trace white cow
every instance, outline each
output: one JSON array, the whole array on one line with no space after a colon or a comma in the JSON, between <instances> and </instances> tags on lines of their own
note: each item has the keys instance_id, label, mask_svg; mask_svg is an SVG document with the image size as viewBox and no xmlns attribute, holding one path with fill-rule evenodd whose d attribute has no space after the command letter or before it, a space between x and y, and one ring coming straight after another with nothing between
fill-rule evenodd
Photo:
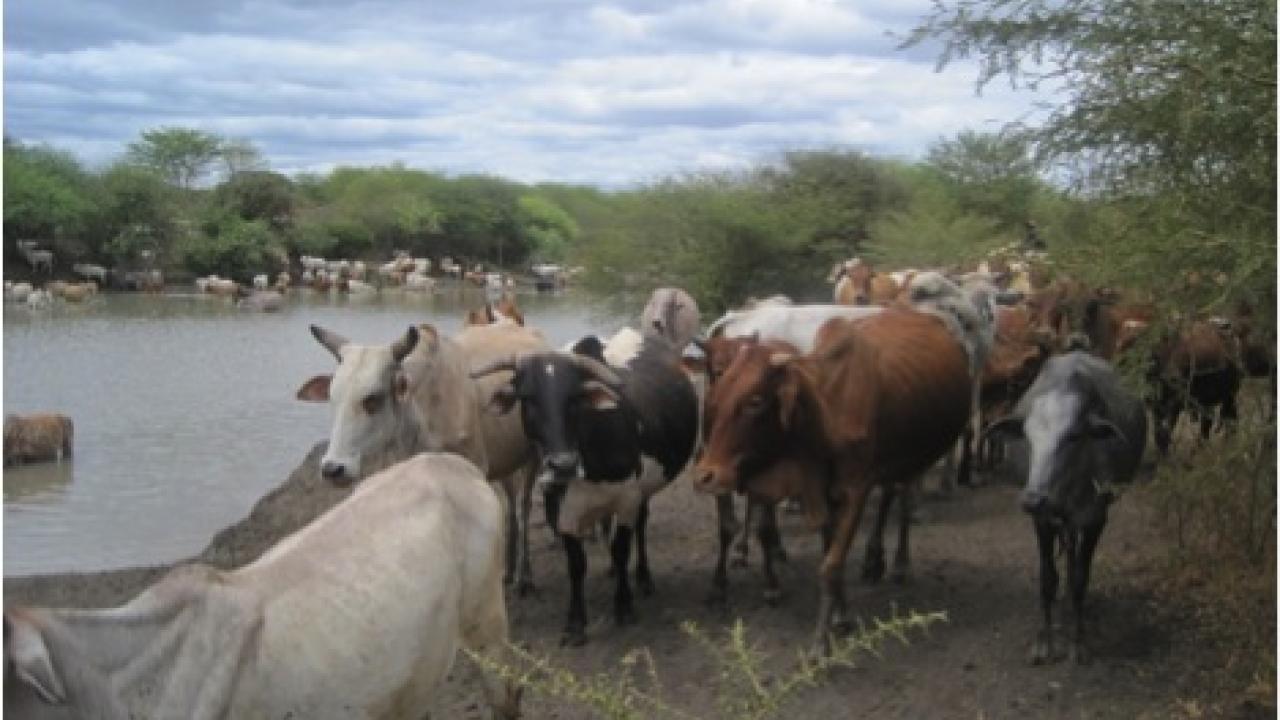
<instances>
[{"instance_id":1,"label":"white cow","mask_svg":"<svg viewBox=\"0 0 1280 720\"><path fill-rule=\"evenodd\" d=\"M348 498L247 566L229 572L198 564L180 566L125 605L113 609L73 610L13 608L4 612L6 668L5 715L15 718L403 718L417 720L427 714L460 646L481 652L500 649L507 641L508 623L502 588L502 513L500 501L473 465L453 454L422 454L369 478ZM484 690L495 715L517 717L519 690L487 676Z\"/></svg>"},{"instance_id":2,"label":"white cow","mask_svg":"<svg viewBox=\"0 0 1280 720\"><path fill-rule=\"evenodd\" d=\"M812 352L815 343L817 332L825 322L836 317L853 320L869 317L881 311L880 306L861 306L826 304L792 305L764 303L748 309L728 312L709 327L707 333L708 337L749 337L756 334L760 340L781 340L793 344L802 352Z\"/></svg>"}]
</instances>

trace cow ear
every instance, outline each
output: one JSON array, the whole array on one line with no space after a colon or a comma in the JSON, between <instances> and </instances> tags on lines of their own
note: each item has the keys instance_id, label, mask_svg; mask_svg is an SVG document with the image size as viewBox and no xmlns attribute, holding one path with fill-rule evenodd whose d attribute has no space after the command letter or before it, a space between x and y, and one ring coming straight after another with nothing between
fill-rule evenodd
<instances>
[{"instance_id":1,"label":"cow ear","mask_svg":"<svg viewBox=\"0 0 1280 720\"><path fill-rule=\"evenodd\" d=\"M6 665L12 665L18 679L32 687L46 703L57 705L65 703L67 698L61 681L54 669L45 643L38 627L28 620L5 613L4 620Z\"/></svg>"},{"instance_id":2,"label":"cow ear","mask_svg":"<svg viewBox=\"0 0 1280 720\"><path fill-rule=\"evenodd\" d=\"M805 371L792 362L795 356L788 353L775 353L770 359L770 363L784 372L784 378L778 387L779 409L781 427L785 431L790 431L802 421L800 414L806 411L801 405L809 405L808 412L819 412L813 402L813 393L812 380Z\"/></svg>"},{"instance_id":3,"label":"cow ear","mask_svg":"<svg viewBox=\"0 0 1280 720\"><path fill-rule=\"evenodd\" d=\"M1086 418L1086 425L1088 436L1093 439L1108 439L1117 438L1123 442L1128 443L1128 439L1124 434L1113 422L1093 413L1089 413Z\"/></svg>"},{"instance_id":4,"label":"cow ear","mask_svg":"<svg viewBox=\"0 0 1280 720\"><path fill-rule=\"evenodd\" d=\"M616 391L598 380L587 380L581 384L581 393L585 398L588 406L595 410L613 410L617 408L619 397Z\"/></svg>"},{"instance_id":5,"label":"cow ear","mask_svg":"<svg viewBox=\"0 0 1280 720\"><path fill-rule=\"evenodd\" d=\"M317 375L304 383L297 392L296 397L299 400L314 402L326 402L331 398L329 393L332 375Z\"/></svg>"},{"instance_id":6,"label":"cow ear","mask_svg":"<svg viewBox=\"0 0 1280 720\"><path fill-rule=\"evenodd\" d=\"M1024 437L1023 426L1023 419L1019 417L1011 415L1000 419L988 425L982 432L982 437L998 435L1004 435L1013 438L1020 438Z\"/></svg>"},{"instance_id":7,"label":"cow ear","mask_svg":"<svg viewBox=\"0 0 1280 720\"><path fill-rule=\"evenodd\" d=\"M506 383L496 389L490 399L487 408L492 413L496 415L504 415L510 412L518 401L518 397L512 384Z\"/></svg>"}]
</instances>

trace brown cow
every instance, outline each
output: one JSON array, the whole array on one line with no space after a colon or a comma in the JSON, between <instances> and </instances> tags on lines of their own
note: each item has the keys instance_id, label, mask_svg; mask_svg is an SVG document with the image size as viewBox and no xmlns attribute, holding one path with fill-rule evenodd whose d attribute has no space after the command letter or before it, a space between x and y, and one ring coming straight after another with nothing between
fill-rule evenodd
<instances>
[{"instance_id":1,"label":"brown cow","mask_svg":"<svg viewBox=\"0 0 1280 720\"><path fill-rule=\"evenodd\" d=\"M898 298L901 289L898 283L891 275L877 272L868 264L858 257L835 266L828 280L836 283L834 299L837 304L856 305L886 305Z\"/></svg>"},{"instance_id":2,"label":"brown cow","mask_svg":"<svg viewBox=\"0 0 1280 720\"><path fill-rule=\"evenodd\" d=\"M483 309L471 309L464 319L464 326L476 326L493 324L503 320L509 320L520 326L524 326L525 320L523 315L512 296L506 293L496 302L486 302Z\"/></svg>"},{"instance_id":3,"label":"brown cow","mask_svg":"<svg viewBox=\"0 0 1280 720\"><path fill-rule=\"evenodd\" d=\"M73 423L66 415L54 413L39 413L22 416L10 413L4 416L4 466L18 465L30 462L60 461L72 455L73 437Z\"/></svg>"},{"instance_id":4,"label":"brown cow","mask_svg":"<svg viewBox=\"0 0 1280 720\"><path fill-rule=\"evenodd\" d=\"M826 551L819 570L821 596L814 643L824 652L830 649L828 629L846 630L843 567L869 493L876 485L882 489L882 512L868 542L864 576L874 580L884 574L882 535L885 512L897 491L904 490L903 519L907 516L907 484L934 463L955 443L968 418L973 393L966 352L935 316L893 307L861 321L831 320L822 327L813 353L807 356L776 352L764 346L750 346L740 352L708 397L708 412L715 418L694 478L697 489L719 494L736 490L772 500L799 495L812 526L821 527ZM908 523L901 522L893 575L905 576L909 564Z\"/></svg>"},{"instance_id":5,"label":"brown cow","mask_svg":"<svg viewBox=\"0 0 1280 720\"><path fill-rule=\"evenodd\" d=\"M994 421L1006 416L1033 381L1050 353L1049 339L1033 330L1029 308L1024 305L1009 306L997 305L995 311L995 340L980 377L979 394L979 427L987 427ZM998 435L987 435L980 438L975 456L980 465L991 469L1000 461L1001 447Z\"/></svg>"},{"instance_id":6,"label":"brown cow","mask_svg":"<svg viewBox=\"0 0 1280 720\"><path fill-rule=\"evenodd\" d=\"M762 555L766 587L765 600L770 604L776 604L782 596L774 567L774 560L787 561L777 525L775 501L757 496L748 496L745 518L736 546L735 565L746 566L749 546L749 534L754 520ZM699 344L705 355L705 370L708 395L740 353L750 346L762 346L774 352L798 354L796 347L783 341L766 341L762 343L755 337L745 338L729 338L720 336ZM717 496L717 515L720 546L709 599L714 604L721 604L727 601L727 566L728 550L739 530L730 494ZM793 467L765 469L755 482L777 484L783 487L794 485L794 481L780 476ZM704 408L701 437L709 437L715 418L709 408Z\"/></svg>"}]
</instances>

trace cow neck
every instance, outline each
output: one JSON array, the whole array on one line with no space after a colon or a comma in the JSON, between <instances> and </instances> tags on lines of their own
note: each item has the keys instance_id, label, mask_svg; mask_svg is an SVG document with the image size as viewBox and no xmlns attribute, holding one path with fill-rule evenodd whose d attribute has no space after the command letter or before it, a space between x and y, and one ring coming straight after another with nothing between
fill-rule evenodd
<instances>
[{"instance_id":1,"label":"cow neck","mask_svg":"<svg viewBox=\"0 0 1280 720\"><path fill-rule=\"evenodd\" d=\"M453 451L471 457L465 450L478 406L479 381L470 378L468 361L461 347L448 337L438 337L431 359L412 369L414 377L409 377L409 390L402 404L402 415L397 440L409 455L424 451Z\"/></svg>"}]
</instances>

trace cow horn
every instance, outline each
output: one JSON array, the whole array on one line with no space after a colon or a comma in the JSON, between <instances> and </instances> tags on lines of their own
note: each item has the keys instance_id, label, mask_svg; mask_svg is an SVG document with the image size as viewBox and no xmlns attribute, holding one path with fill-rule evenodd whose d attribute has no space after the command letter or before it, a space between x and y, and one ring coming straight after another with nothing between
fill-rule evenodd
<instances>
[{"instance_id":1,"label":"cow horn","mask_svg":"<svg viewBox=\"0 0 1280 720\"><path fill-rule=\"evenodd\" d=\"M621 380L615 372L603 363L585 355L573 354L573 361L580 369L596 378L614 390L620 388L622 384Z\"/></svg>"},{"instance_id":2,"label":"cow horn","mask_svg":"<svg viewBox=\"0 0 1280 720\"><path fill-rule=\"evenodd\" d=\"M341 348L350 343L347 339L333 332L314 324L309 326L313 335L321 345L328 349L340 362L341 360Z\"/></svg>"},{"instance_id":3,"label":"cow horn","mask_svg":"<svg viewBox=\"0 0 1280 720\"><path fill-rule=\"evenodd\" d=\"M415 347L419 340L419 335L416 327L410 325L403 338L394 343L391 347L393 358L396 363L400 363Z\"/></svg>"},{"instance_id":4,"label":"cow horn","mask_svg":"<svg viewBox=\"0 0 1280 720\"><path fill-rule=\"evenodd\" d=\"M497 372L506 371L516 372L519 364L519 357L512 355L507 357L494 360L473 370L470 374L471 379L478 379Z\"/></svg>"}]
</instances>

